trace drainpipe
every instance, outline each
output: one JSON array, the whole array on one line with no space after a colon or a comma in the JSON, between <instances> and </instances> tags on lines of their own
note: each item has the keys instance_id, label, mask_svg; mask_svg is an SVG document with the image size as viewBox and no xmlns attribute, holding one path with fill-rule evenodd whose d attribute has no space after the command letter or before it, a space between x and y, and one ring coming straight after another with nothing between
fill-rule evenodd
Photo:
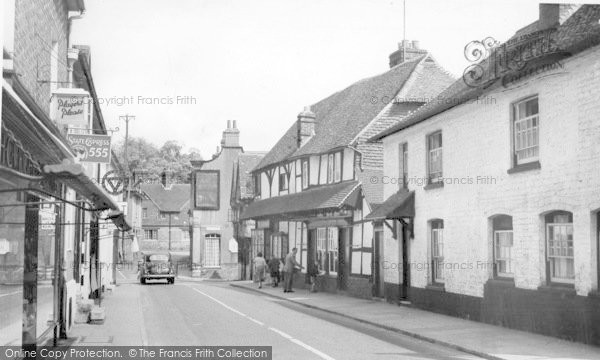
<instances>
[{"instance_id":1,"label":"drainpipe","mask_svg":"<svg viewBox=\"0 0 600 360\"><path fill-rule=\"evenodd\" d=\"M71 88L73 87L73 66L75 62L76 62L78 58L79 50L72 47L73 45L72 38L73 20L78 20L84 18L84 11L80 11L79 15L68 16L68 33L67 38L68 42L67 47L67 53L68 65L67 69L68 75L68 87Z\"/></svg>"}]
</instances>

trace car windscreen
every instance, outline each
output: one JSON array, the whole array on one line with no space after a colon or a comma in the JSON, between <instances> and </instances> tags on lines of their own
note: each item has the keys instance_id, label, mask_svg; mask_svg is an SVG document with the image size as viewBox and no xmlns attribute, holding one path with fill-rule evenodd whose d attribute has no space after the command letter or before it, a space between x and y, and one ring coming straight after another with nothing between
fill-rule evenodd
<instances>
[{"instance_id":1,"label":"car windscreen","mask_svg":"<svg viewBox=\"0 0 600 360\"><path fill-rule=\"evenodd\" d=\"M154 255L150 255L148 259L149 261L154 262L168 262L169 260L169 259L168 255L161 255L158 254Z\"/></svg>"}]
</instances>

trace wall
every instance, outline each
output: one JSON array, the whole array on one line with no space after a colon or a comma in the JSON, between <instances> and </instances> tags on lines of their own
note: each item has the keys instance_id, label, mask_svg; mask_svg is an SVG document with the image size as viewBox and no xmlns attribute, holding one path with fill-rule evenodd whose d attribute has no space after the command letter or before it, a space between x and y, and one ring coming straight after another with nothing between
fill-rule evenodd
<instances>
[{"instance_id":1,"label":"wall","mask_svg":"<svg viewBox=\"0 0 600 360\"><path fill-rule=\"evenodd\" d=\"M15 72L19 74L19 80L33 97L38 105L47 112L49 111L51 83L41 83L37 80L49 81L51 77L50 71L52 43L56 41L58 48L58 81L67 81L67 52L68 22L67 18L68 12L64 1L60 0L47 1L43 0L17 0L15 6L15 25L14 64Z\"/></svg>"},{"instance_id":2,"label":"wall","mask_svg":"<svg viewBox=\"0 0 600 360\"><path fill-rule=\"evenodd\" d=\"M411 262L428 264L431 252L427 220L435 218L444 219L444 262L458 265L456 270L446 271L445 298L464 296L476 303L484 297L486 283L492 274L491 239L488 220L490 216L501 213L513 216L515 272L515 289L526 289L540 295L539 287L546 284L544 227L541 214L553 210L565 210L573 212L575 233L574 258L576 275L574 293L584 298L592 290L597 290L597 240L592 219L600 204L597 195L600 179L597 175L600 162L600 150L597 145L600 128L598 117L600 110L598 87L600 83L600 64L597 60L600 50L587 51L563 63L564 69L554 70L535 80L529 79L512 88L499 90L476 102L454 108L387 138L384 142L386 176L398 177L398 143L409 141L409 187L416 194L415 239L411 241ZM511 103L538 93L540 112L540 157L541 169L511 174L506 173L511 167ZM443 137L443 177L453 179L442 188L426 190L418 180L426 176L426 134L442 129ZM417 293L431 282L429 268L422 271L412 271L411 281ZM385 184L384 191L387 197L397 190L397 185ZM395 275L390 275L390 282L395 282ZM478 309L471 314L476 317Z\"/></svg>"}]
</instances>

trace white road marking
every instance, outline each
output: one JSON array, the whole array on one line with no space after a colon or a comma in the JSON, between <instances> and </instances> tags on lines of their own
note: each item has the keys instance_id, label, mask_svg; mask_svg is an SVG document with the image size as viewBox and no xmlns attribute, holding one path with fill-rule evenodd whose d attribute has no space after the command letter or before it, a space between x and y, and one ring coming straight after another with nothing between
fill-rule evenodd
<instances>
[{"instance_id":1,"label":"white road marking","mask_svg":"<svg viewBox=\"0 0 600 360\"><path fill-rule=\"evenodd\" d=\"M21 292L23 291L15 291L17 292L8 293L0 295L0 299L2 297L14 295L23 293Z\"/></svg>"},{"instance_id":2,"label":"white road marking","mask_svg":"<svg viewBox=\"0 0 600 360\"><path fill-rule=\"evenodd\" d=\"M247 317L248 319L256 323L261 326L262 326L266 325L264 323L257 320L248 316Z\"/></svg>"},{"instance_id":3,"label":"white road marking","mask_svg":"<svg viewBox=\"0 0 600 360\"><path fill-rule=\"evenodd\" d=\"M289 340L301 346L317 355L322 358L328 360L335 360L335 359L320 351L308 345L297 339L293 338Z\"/></svg>"},{"instance_id":4,"label":"white road marking","mask_svg":"<svg viewBox=\"0 0 600 360\"><path fill-rule=\"evenodd\" d=\"M272 327L267 328L272 331L302 347L312 352L322 358L326 360L335 360L334 358L310 346L299 340L294 338L290 335L282 331ZM185 285L188 287L210 299L231 311L256 323L262 326L266 325L265 324L237 310L217 299L205 293L200 290L189 285Z\"/></svg>"},{"instance_id":5,"label":"white road marking","mask_svg":"<svg viewBox=\"0 0 600 360\"><path fill-rule=\"evenodd\" d=\"M283 337L290 340L294 338L290 335L282 331L275 328L269 327L268 329L272 331L277 333Z\"/></svg>"}]
</instances>

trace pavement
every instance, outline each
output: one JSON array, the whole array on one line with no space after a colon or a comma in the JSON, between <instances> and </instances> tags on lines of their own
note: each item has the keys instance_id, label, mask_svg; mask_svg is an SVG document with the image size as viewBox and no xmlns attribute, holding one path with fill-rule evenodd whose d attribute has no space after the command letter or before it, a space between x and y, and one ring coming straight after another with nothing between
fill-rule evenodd
<instances>
[{"instance_id":1,"label":"pavement","mask_svg":"<svg viewBox=\"0 0 600 360\"><path fill-rule=\"evenodd\" d=\"M559 359L594 360L600 359L600 348L535 334L453 317L422 310L409 306L392 304L377 300L367 300L329 293L311 293L304 289L297 290L293 293L283 293L282 287L274 288L265 284L261 290L251 281L237 281L229 284L234 287L259 293L263 295L340 316L435 344L442 345L480 357L490 359L525 360Z\"/></svg>"}]
</instances>

